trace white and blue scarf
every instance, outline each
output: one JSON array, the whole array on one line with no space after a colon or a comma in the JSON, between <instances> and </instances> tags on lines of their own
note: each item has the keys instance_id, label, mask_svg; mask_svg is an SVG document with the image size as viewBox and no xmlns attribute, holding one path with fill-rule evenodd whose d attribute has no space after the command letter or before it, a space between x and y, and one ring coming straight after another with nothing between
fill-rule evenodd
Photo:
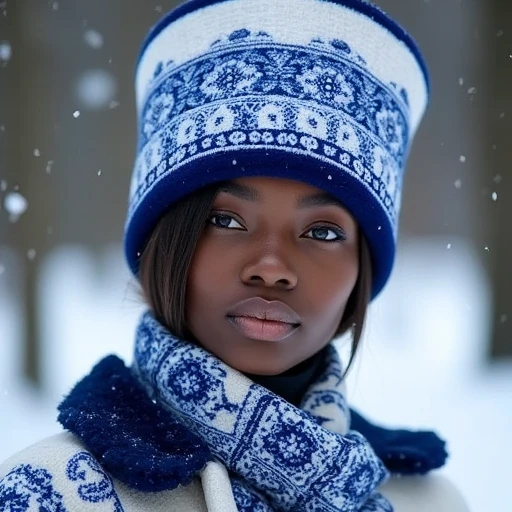
<instances>
[{"instance_id":1,"label":"white and blue scarf","mask_svg":"<svg viewBox=\"0 0 512 512\"><path fill-rule=\"evenodd\" d=\"M242 511L302 510L324 512L344 511L389 512L393 507L374 490L386 479L388 472L366 439L355 431L346 432L349 421L349 411L342 393L342 369L335 349L331 347L328 353L326 368L321 378L308 391L299 409L231 368L200 347L172 336L147 313L137 331L134 370L152 399L167 409L206 444L215 458L223 463L228 469L237 506Z\"/></svg>"},{"instance_id":2,"label":"white and blue scarf","mask_svg":"<svg viewBox=\"0 0 512 512\"><path fill-rule=\"evenodd\" d=\"M136 491L154 493L188 485L211 460L219 460L228 469L237 506L242 512L275 511L340 511L389 512L393 507L375 491L389 472L403 474L423 474L444 464L447 456L444 442L432 432L388 429L372 424L346 404L340 363L335 350L329 346L322 376L307 391L299 409L226 365L195 344L175 338L147 312L137 328L134 367L129 369L118 357L111 355L99 362L88 375L81 380L59 406L61 424L81 440L89 452L108 474Z\"/></svg>"},{"instance_id":3,"label":"white and blue scarf","mask_svg":"<svg viewBox=\"0 0 512 512\"><path fill-rule=\"evenodd\" d=\"M241 512L298 511L388 512L393 507L375 491L388 472L403 474L423 474L444 464L447 455L444 442L432 432L393 430L374 425L346 405L341 378L341 368L335 351L329 346L323 374L307 391L299 409L225 365L213 356L194 345L173 337L147 313L138 327L134 368L129 368L115 355L104 358L73 389L60 405L59 422L81 441L44 441L23 453L0 479L0 504L11 510L28 510L29 502L50 510L65 511L63 491L73 504L69 509L78 510L85 502L96 510L124 510L113 479L135 491L143 504L145 492L151 495L188 485L208 471L210 461L220 461L227 469L237 507Z\"/></svg>"}]
</instances>

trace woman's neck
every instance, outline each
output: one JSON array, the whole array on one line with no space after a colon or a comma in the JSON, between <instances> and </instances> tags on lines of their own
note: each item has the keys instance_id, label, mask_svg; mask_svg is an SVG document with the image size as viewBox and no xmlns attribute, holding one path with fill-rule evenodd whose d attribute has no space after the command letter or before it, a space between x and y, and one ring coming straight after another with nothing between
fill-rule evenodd
<instances>
[{"instance_id":1,"label":"woman's neck","mask_svg":"<svg viewBox=\"0 0 512 512\"><path fill-rule=\"evenodd\" d=\"M303 397L312 383L316 381L321 374L324 367L324 362L326 349L324 348L306 360L278 375L255 375L246 373L245 375L256 383L266 388L295 406L299 407Z\"/></svg>"}]
</instances>

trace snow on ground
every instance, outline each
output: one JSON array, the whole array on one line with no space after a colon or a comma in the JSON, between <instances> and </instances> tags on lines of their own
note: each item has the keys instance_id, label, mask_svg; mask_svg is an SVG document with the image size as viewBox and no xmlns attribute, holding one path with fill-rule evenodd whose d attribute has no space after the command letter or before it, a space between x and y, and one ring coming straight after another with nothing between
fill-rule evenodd
<instances>
[{"instance_id":1,"label":"snow on ground","mask_svg":"<svg viewBox=\"0 0 512 512\"><path fill-rule=\"evenodd\" d=\"M451 249L441 241L417 241L402 247L395 274L387 290L373 305L364 347L356 367L349 377L350 398L352 403L383 423L407 427L434 429L447 440L451 456L444 472L460 487L474 511L501 510L510 499L504 496L512 475L507 461L512 460L512 444L509 439L512 428L512 361L491 365L485 363L486 346L490 331L489 316L489 289L476 255L461 241L452 241Z\"/></svg>"},{"instance_id":2,"label":"snow on ground","mask_svg":"<svg viewBox=\"0 0 512 512\"><path fill-rule=\"evenodd\" d=\"M448 441L451 457L444 471L458 485L474 511L501 510L509 498L505 495L510 478L510 470L506 462L512 459L512 443L508 440L512 427L512 361L491 366L485 363L485 352L489 329L489 291L479 263L479 257L462 240L409 240L402 245L394 274L387 289L372 305L361 352L348 380L351 402L373 420L390 426L434 429ZM107 353L115 353L130 362L134 328L143 306L121 258L121 249L113 246L96 259L79 248L65 248L54 253L46 260L39 288L43 326L44 355L43 390L35 391L20 378L20 312L14 291L13 276L15 265L5 252L0 252L3 271L0 276L0 398L0 460L43 437L59 431L55 418L55 406L78 378L86 374L94 363ZM339 340L341 352L347 351L347 340Z\"/></svg>"}]
</instances>

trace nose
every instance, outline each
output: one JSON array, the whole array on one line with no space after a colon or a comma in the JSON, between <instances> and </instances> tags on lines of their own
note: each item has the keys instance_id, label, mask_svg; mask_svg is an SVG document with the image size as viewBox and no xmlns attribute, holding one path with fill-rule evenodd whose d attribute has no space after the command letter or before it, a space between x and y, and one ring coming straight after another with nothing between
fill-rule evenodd
<instances>
[{"instance_id":1,"label":"nose","mask_svg":"<svg viewBox=\"0 0 512 512\"><path fill-rule=\"evenodd\" d=\"M279 287L287 290L291 290L297 286L298 278L296 272L288 265L276 246L278 244L271 244L275 247L268 246L249 263L244 266L241 272L241 279L243 283L252 286L275 287Z\"/></svg>"}]
</instances>

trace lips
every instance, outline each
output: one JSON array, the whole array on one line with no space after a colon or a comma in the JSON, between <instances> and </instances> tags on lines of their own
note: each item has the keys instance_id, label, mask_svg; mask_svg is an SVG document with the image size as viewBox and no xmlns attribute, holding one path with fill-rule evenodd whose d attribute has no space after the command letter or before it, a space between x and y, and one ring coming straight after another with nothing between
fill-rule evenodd
<instances>
[{"instance_id":1,"label":"lips","mask_svg":"<svg viewBox=\"0 0 512 512\"><path fill-rule=\"evenodd\" d=\"M240 302L230 309L227 316L233 326L246 337L253 339L269 341L279 341L284 339L291 335L300 326L301 322L300 317L292 308L280 301L267 301L260 297L254 297Z\"/></svg>"}]
</instances>

